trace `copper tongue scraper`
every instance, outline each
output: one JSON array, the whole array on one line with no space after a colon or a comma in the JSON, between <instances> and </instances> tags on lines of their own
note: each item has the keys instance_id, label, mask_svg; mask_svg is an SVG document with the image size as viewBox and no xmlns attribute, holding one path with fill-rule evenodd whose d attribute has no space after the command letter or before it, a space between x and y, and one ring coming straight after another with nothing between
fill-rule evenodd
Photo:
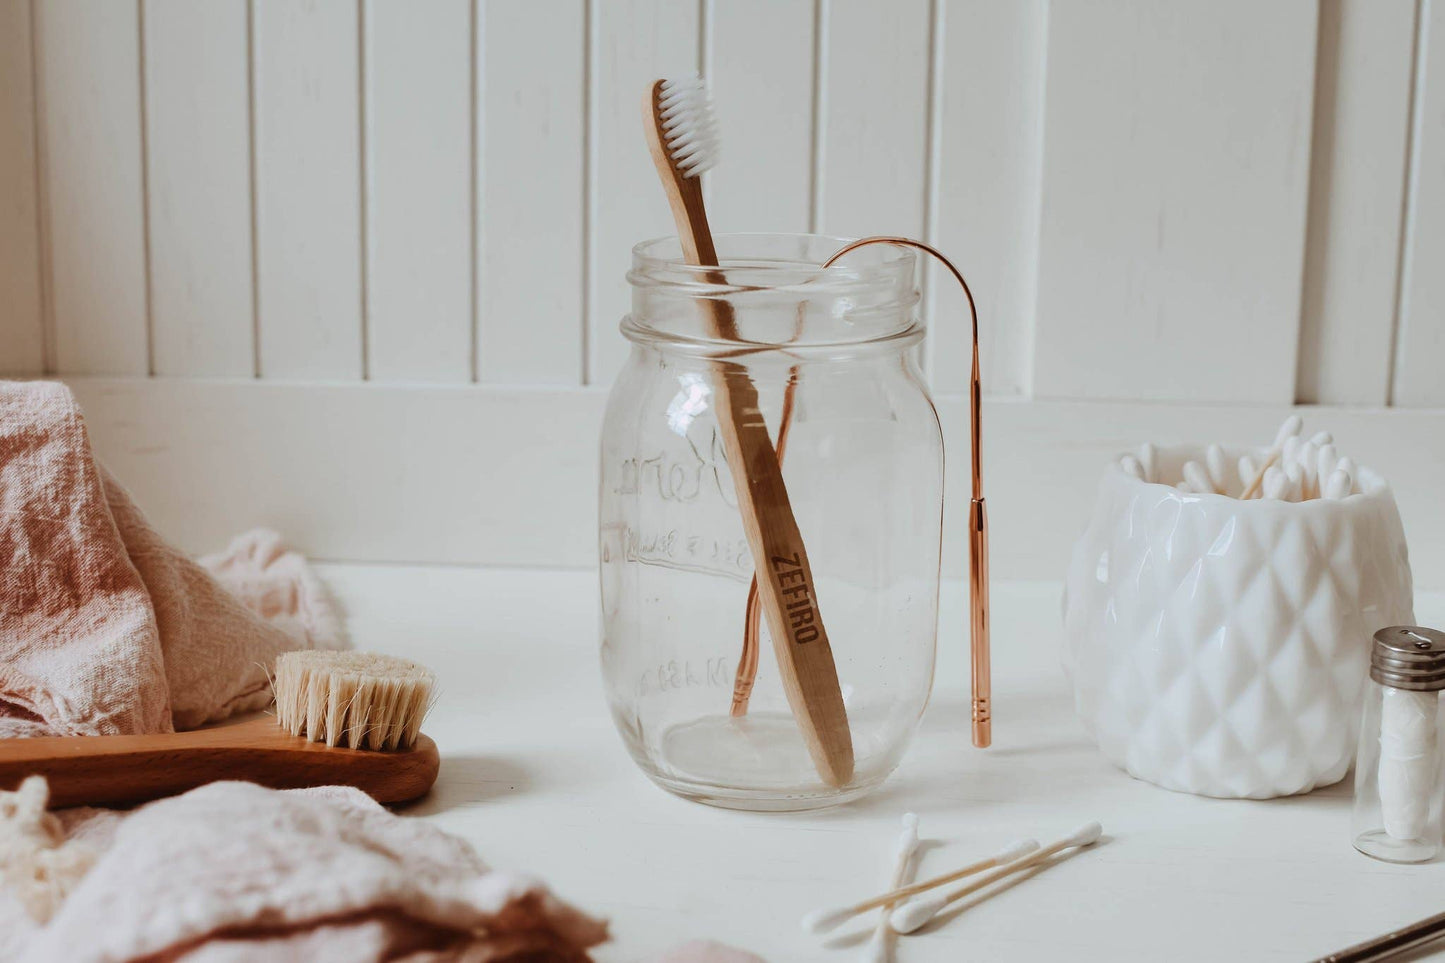
<instances>
[{"instance_id":1,"label":"copper tongue scraper","mask_svg":"<svg viewBox=\"0 0 1445 963\"><path fill-rule=\"evenodd\" d=\"M873 236L850 242L825 261L822 268L831 267L846 255L864 246L887 243L920 250L941 261L961 287L969 305L972 333L972 358L970 382L970 426L972 491L969 519L972 704L972 734L974 746L986 749L991 743L991 708L988 549L987 516L982 484L981 439L981 392L978 317L973 295L961 273L949 259L932 246L910 238L891 236ZM758 624L759 604L756 578L749 595L742 654L739 660L733 696L732 716L745 716L758 665ZM784 456L797 384L795 368L785 391L776 451L779 462Z\"/></svg>"}]
</instances>

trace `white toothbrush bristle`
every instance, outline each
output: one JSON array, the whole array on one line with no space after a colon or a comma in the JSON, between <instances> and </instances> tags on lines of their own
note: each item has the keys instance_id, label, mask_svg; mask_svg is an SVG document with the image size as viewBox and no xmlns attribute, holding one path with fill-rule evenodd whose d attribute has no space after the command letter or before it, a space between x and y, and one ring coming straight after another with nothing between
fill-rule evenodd
<instances>
[{"instance_id":1,"label":"white toothbrush bristle","mask_svg":"<svg viewBox=\"0 0 1445 963\"><path fill-rule=\"evenodd\" d=\"M662 140L672 161L685 177L697 177L716 165L720 141L719 130L713 107L703 80L695 76L664 80L659 91L658 111L662 124Z\"/></svg>"}]
</instances>

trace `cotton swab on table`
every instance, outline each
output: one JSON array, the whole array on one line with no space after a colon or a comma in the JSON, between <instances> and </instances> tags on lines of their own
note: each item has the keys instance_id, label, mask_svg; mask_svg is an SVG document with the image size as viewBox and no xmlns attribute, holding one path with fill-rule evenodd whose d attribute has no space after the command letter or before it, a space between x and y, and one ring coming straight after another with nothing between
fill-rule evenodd
<instances>
[{"instance_id":1,"label":"cotton swab on table","mask_svg":"<svg viewBox=\"0 0 1445 963\"><path fill-rule=\"evenodd\" d=\"M1065 849L1090 846L1102 836L1101 823L1092 822L1081 827L1069 836L1009 863L958 889L946 893L911 901L894 910L890 917L890 922L894 930L900 933L910 933L922 927L948 905L1014 873L1038 865L1051 856Z\"/></svg>"},{"instance_id":2,"label":"cotton swab on table","mask_svg":"<svg viewBox=\"0 0 1445 963\"><path fill-rule=\"evenodd\" d=\"M803 916L801 924L805 932L819 934L831 931L854 916L910 897L925 891L998 866L1011 863L1038 849L1039 844L1035 839L1014 841L993 856L967 865L953 872L897 889L852 905L815 911Z\"/></svg>"},{"instance_id":3,"label":"cotton swab on table","mask_svg":"<svg viewBox=\"0 0 1445 963\"><path fill-rule=\"evenodd\" d=\"M918 830L919 818L913 813L905 813L902 819L902 827L894 849L895 860L889 883L890 889L898 889L906 882L919 843ZM888 922L888 916L893 904L883 905L863 958L871 963L885 963L889 958L892 932Z\"/></svg>"}]
</instances>

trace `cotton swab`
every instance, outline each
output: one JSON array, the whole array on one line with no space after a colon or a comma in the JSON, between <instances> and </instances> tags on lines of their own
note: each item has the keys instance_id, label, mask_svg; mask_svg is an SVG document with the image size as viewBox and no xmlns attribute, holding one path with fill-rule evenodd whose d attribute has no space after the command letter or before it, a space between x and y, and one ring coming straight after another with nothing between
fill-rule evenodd
<instances>
[{"instance_id":1,"label":"cotton swab","mask_svg":"<svg viewBox=\"0 0 1445 963\"><path fill-rule=\"evenodd\" d=\"M956 890L906 903L891 913L890 922L894 930L900 933L911 933L924 925L946 906L1016 872L1039 864L1044 860L1066 848L1090 846L1100 838L1102 831L1101 823L1092 822L1081 827L1069 836L1009 863Z\"/></svg>"},{"instance_id":2,"label":"cotton swab","mask_svg":"<svg viewBox=\"0 0 1445 963\"><path fill-rule=\"evenodd\" d=\"M1207 446L1205 464L1215 492L1224 493L1228 486L1226 460L1222 447L1217 443Z\"/></svg>"},{"instance_id":3,"label":"cotton swab","mask_svg":"<svg viewBox=\"0 0 1445 963\"><path fill-rule=\"evenodd\" d=\"M1288 493L1289 481L1284 471L1277 466L1268 467L1263 475L1262 490L1262 497L1266 499L1279 500L1285 500Z\"/></svg>"},{"instance_id":4,"label":"cotton swab","mask_svg":"<svg viewBox=\"0 0 1445 963\"><path fill-rule=\"evenodd\" d=\"M1257 464L1251 455L1243 455L1238 460L1238 474L1242 491L1252 483L1258 471Z\"/></svg>"},{"instance_id":5,"label":"cotton swab","mask_svg":"<svg viewBox=\"0 0 1445 963\"><path fill-rule=\"evenodd\" d=\"M1321 493L1323 493L1325 484L1338 465L1338 453L1334 443L1327 443L1319 447L1316 457L1315 476Z\"/></svg>"},{"instance_id":6,"label":"cotton swab","mask_svg":"<svg viewBox=\"0 0 1445 963\"><path fill-rule=\"evenodd\" d=\"M1297 415L1291 415L1284 420L1263 463L1258 466L1257 472L1247 483L1240 497L1242 500L1252 498L1258 493L1263 482L1264 473L1280 458L1288 439L1297 438L1303 427L1302 418Z\"/></svg>"},{"instance_id":7,"label":"cotton swab","mask_svg":"<svg viewBox=\"0 0 1445 963\"><path fill-rule=\"evenodd\" d=\"M1329 477L1322 489L1322 498L1334 500L1341 499L1349 495L1353 486L1352 479L1349 472L1342 468L1337 468Z\"/></svg>"},{"instance_id":8,"label":"cotton swab","mask_svg":"<svg viewBox=\"0 0 1445 963\"><path fill-rule=\"evenodd\" d=\"M1157 466L1157 447L1151 443L1144 443L1139 447L1137 456L1144 473L1144 481L1152 483L1158 481Z\"/></svg>"},{"instance_id":9,"label":"cotton swab","mask_svg":"<svg viewBox=\"0 0 1445 963\"><path fill-rule=\"evenodd\" d=\"M831 931L854 916L910 897L922 892L1001 865L1009 864L1038 849L1038 841L1030 839L1013 842L993 856L967 865L953 872L894 890L858 903L842 907L815 911L804 916L800 924L807 933L819 934Z\"/></svg>"},{"instance_id":10,"label":"cotton swab","mask_svg":"<svg viewBox=\"0 0 1445 963\"><path fill-rule=\"evenodd\" d=\"M1352 458L1346 456L1340 458L1336 465L1337 469L1346 471L1350 477L1351 481L1351 488L1346 494L1354 493L1354 483L1359 477L1359 472L1356 464Z\"/></svg>"},{"instance_id":11,"label":"cotton swab","mask_svg":"<svg viewBox=\"0 0 1445 963\"><path fill-rule=\"evenodd\" d=\"M1318 497L1319 480L1318 475L1318 453L1320 446L1312 439L1300 446L1297 456L1297 462L1300 469L1302 478L1301 493L1301 500L1306 500Z\"/></svg>"},{"instance_id":12,"label":"cotton swab","mask_svg":"<svg viewBox=\"0 0 1445 963\"><path fill-rule=\"evenodd\" d=\"M1125 472L1142 481L1148 481L1142 465L1134 455L1126 454L1120 460L1120 466Z\"/></svg>"},{"instance_id":13,"label":"cotton swab","mask_svg":"<svg viewBox=\"0 0 1445 963\"><path fill-rule=\"evenodd\" d=\"M1185 463L1182 470L1183 478L1189 489L1197 493L1215 493L1216 489L1203 466L1192 460Z\"/></svg>"},{"instance_id":14,"label":"cotton swab","mask_svg":"<svg viewBox=\"0 0 1445 963\"><path fill-rule=\"evenodd\" d=\"M891 889L899 889L906 881L919 843L918 830L919 819L914 813L905 813L902 819L902 829L895 845L895 861L889 884ZM872 963L886 963L890 955L890 945L892 932L887 919L893 904L886 904L882 907L873 933L864 953L864 959Z\"/></svg>"}]
</instances>

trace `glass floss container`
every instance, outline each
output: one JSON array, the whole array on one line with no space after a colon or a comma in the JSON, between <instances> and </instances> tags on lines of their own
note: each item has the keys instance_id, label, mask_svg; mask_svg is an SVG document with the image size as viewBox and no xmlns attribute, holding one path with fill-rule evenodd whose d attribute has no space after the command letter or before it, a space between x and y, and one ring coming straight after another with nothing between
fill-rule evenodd
<instances>
[{"instance_id":1,"label":"glass floss container","mask_svg":"<svg viewBox=\"0 0 1445 963\"><path fill-rule=\"evenodd\" d=\"M1397 863L1421 862L1435 857L1441 846L1442 781L1440 691L1445 688L1445 633L1423 627L1395 626L1375 632L1356 766L1352 832L1356 849L1374 858Z\"/></svg>"},{"instance_id":2,"label":"glass floss container","mask_svg":"<svg viewBox=\"0 0 1445 963\"><path fill-rule=\"evenodd\" d=\"M637 765L660 786L690 799L733 808L782 811L815 808L851 800L879 786L900 760L929 698L934 668L943 492L943 455L940 428L913 352L925 332L913 318L915 255L893 246L864 249L835 268L819 266L844 240L810 235L718 235L721 269L684 264L676 237L646 242L633 249L633 311L621 322L632 351L610 394L602 437L600 489L601 665L612 716ZM827 628L855 764L841 785L824 778L809 752L781 679L766 619L758 618L754 565L715 408L717 377L747 375L780 460L788 499L811 562L816 608ZM715 339L705 321L722 301L736 323L737 339Z\"/></svg>"}]
</instances>

